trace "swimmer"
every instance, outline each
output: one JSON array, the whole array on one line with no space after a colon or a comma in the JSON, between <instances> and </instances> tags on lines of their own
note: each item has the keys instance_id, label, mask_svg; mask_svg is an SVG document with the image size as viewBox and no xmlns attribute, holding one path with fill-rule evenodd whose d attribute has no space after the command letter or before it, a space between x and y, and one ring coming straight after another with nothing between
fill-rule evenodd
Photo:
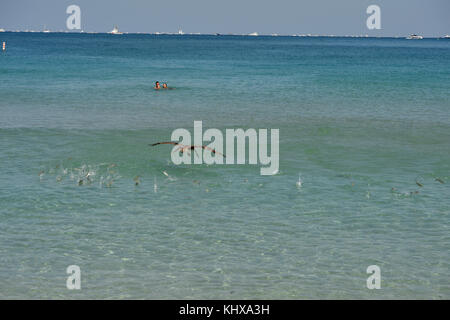
<instances>
[{"instance_id":1,"label":"swimmer","mask_svg":"<svg viewBox=\"0 0 450 320\"><path fill-rule=\"evenodd\" d=\"M163 83L163 84L162 88L165 89L172 90L176 88L171 87L169 88L167 84L168 83Z\"/></svg>"},{"instance_id":2,"label":"swimmer","mask_svg":"<svg viewBox=\"0 0 450 320\"><path fill-rule=\"evenodd\" d=\"M161 89L159 81L157 81L156 80L154 89L157 90Z\"/></svg>"}]
</instances>

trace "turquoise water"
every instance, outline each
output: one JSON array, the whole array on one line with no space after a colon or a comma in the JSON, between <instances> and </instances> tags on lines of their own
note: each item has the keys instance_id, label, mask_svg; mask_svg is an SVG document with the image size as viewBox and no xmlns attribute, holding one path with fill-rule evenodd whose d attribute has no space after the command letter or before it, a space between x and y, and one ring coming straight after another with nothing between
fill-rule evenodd
<instances>
[{"instance_id":1,"label":"turquoise water","mask_svg":"<svg viewBox=\"0 0 450 320\"><path fill-rule=\"evenodd\" d=\"M0 54L0 298L46 298L249 299L361 298L366 299L450 299L450 143L450 41L435 38L416 41L385 39L203 36L177 36L1 33L0 41L7 41L7 52ZM203 120L203 128L280 128L280 172L273 176L260 176L260 165L175 165L170 162L170 146L147 147L149 143L169 139L173 129L183 128L193 131L194 120ZM77 264L81 269L81 290L66 289L66 267ZM367 266L378 265L381 269L381 290L366 289ZM157 92L151 89L156 79L177 89ZM78 182L89 172L92 181Z\"/></svg>"}]
</instances>

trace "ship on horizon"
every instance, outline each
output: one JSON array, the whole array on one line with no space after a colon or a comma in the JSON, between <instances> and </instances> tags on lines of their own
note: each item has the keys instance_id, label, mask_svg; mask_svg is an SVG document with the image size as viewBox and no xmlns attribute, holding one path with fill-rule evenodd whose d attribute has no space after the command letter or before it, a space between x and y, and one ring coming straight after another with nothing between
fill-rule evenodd
<instances>
[{"instance_id":1,"label":"ship on horizon","mask_svg":"<svg viewBox=\"0 0 450 320\"><path fill-rule=\"evenodd\" d=\"M119 34L117 35L124 34L120 32L117 26L114 26L113 30L107 33L112 34Z\"/></svg>"},{"instance_id":2,"label":"ship on horizon","mask_svg":"<svg viewBox=\"0 0 450 320\"><path fill-rule=\"evenodd\" d=\"M406 39L411 40L411 39L416 40L424 39L422 38L424 37L419 35L413 34L411 34L411 35L406 38Z\"/></svg>"}]
</instances>

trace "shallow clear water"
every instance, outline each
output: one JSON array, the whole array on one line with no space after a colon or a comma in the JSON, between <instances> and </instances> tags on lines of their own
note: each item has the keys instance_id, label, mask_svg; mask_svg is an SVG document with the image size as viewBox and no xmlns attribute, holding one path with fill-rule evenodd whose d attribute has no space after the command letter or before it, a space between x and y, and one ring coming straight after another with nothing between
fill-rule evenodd
<instances>
[{"instance_id":1,"label":"shallow clear water","mask_svg":"<svg viewBox=\"0 0 450 320\"><path fill-rule=\"evenodd\" d=\"M449 262L450 168L450 41L434 39L427 40L269 37L112 35L2 33L0 41L7 41L7 52L0 54L0 298L175 298L233 299L378 298L450 298ZM168 139L175 128L193 129L193 120L202 120L204 128L280 128L280 172L274 176L260 176L260 165L176 166L170 162L170 146L148 147L149 143ZM66 267L74 264L81 267L82 290L72 292L66 288ZM367 267L374 264L381 268L382 290L366 289ZM166 81L177 90L156 92L151 89L155 80ZM81 176L91 173L91 182L78 183ZM295 185L301 175L302 187ZM132 180L139 175L139 186Z\"/></svg>"}]
</instances>

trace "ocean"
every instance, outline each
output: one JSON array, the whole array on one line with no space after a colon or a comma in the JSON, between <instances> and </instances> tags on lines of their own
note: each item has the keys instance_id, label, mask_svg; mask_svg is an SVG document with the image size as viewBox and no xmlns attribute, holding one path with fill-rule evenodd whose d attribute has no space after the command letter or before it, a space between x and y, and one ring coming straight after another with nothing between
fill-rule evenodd
<instances>
[{"instance_id":1,"label":"ocean","mask_svg":"<svg viewBox=\"0 0 450 320\"><path fill-rule=\"evenodd\" d=\"M450 41L442 39L411 40L388 38L364 38L138 35L11 33L0 33L0 42L6 41L6 51L0 54L0 299L450 299ZM203 128L279 129L279 173L271 176L260 176L260 165L176 165L171 162L171 145L148 146L159 141L168 141L176 128L185 128L192 132L195 120L203 121ZM69 290L66 286L69 265L80 266L81 290ZM381 289L367 288L368 266L380 267ZM167 82L174 90L153 91L154 81Z\"/></svg>"}]
</instances>

